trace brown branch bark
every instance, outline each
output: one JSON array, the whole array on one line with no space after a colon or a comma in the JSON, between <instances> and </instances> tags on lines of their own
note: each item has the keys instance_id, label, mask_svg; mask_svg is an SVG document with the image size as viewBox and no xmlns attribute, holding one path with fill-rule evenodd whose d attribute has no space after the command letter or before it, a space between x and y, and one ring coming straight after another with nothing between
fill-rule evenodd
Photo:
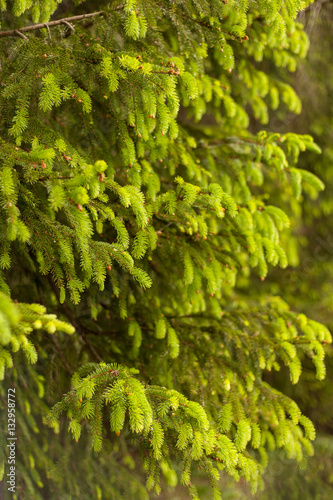
<instances>
[{"instance_id":1,"label":"brown branch bark","mask_svg":"<svg viewBox=\"0 0 333 500\"><path fill-rule=\"evenodd\" d=\"M314 3L316 4L311 4L302 11L305 12L313 10L319 7L320 8L323 4L331 2L333 0L321 0L321 1Z\"/></svg>"},{"instance_id":2,"label":"brown branch bark","mask_svg":"<svg viewBox=\"0 0 333 500\"><path fill-rule=\"evenodd\" d=\"M28 26L17 29L6 31L0 31L0 37L15 36L19 36L24 38L23 32L27 32L44 28L50 29L48 28L59 25L64 24L68 26L68 23L81 20L87 19L96 16L104 14L105 13L102 11L92 13L84 14L76 16L69 17L45 23L41 23Z\"/></svg>"}]
</instances>

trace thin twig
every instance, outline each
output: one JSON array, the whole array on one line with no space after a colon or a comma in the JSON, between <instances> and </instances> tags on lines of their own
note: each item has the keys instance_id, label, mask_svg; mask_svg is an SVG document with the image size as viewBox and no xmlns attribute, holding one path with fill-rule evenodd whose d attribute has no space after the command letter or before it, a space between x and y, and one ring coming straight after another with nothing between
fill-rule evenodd
<instances>
[{"instance_id":1,"label":"thin twig","mask_svg":"<svg viewBox=\"0 0 333 500\"><path fill-rule=\"evenodd\" d=\"M70 24L67 20L63 20L63 22L62 20L63 24L67 25L72 31L76 31L75 30L74 26Z\"/></svg>"},{"instance_id":2,"label":"thin twig","mask_svg":"<svg viewBox=\"0 0 333 500\"><path fill-rule=\"evenodd\" d=\"M61 304L59 297L59 292L53 280L49 276L49 282L52 288L55 293L59 303L59 305L63 310L67 317L75 328L83 340L94 357L100 362L104 361L95 350L83 329L83 328L76 320L73 314L69 308L65 303Z\"/></svg>"},{"instance_id":3,"label":"thin twig","mask_svg":"<svg viewBox=\"0 0 333 500\"><path fill-rule=\"evenodd\" d=\"M85 332L81 329L80 333L82 337L88 348L94 357L100 362L104 361L103 360L99 355L91 343Z\"/></svg>"},{"instance_id":4,"label":"thin twig","mask_svg":"<svg viewBox=\"0 0 333 500\"><path fill-rule=\"evenodd\" d=\"M72 376L74 372L73 371L68 364L60 347L58 343L54 337L52 336L51 335L51 339L55 346L60 356L65 367L71 376Z\"/></svg>"},{"instance_id":5,"label":"thin twig","mask_svg":"<svg viewBox=\"0 0 333 500\"><path fill-rule=\"evenodd\" d=\"M49 38L51 41L51 32L49 27L47 23L44 24L44 25L46 28L48 32Z\"/></svg>"},{"instance_id":6,"label":"thin twig","mask_svg":"<svg viewBox=\"0 0 333 500\"><path fill-rule=\"evenodd\" d=\"M16 35L17 35L26 40L29 40L27 39L29 38L24 35L18 30L14 30Z\"/></svg>"},{"instance_id":7,"label":"thin twig","mask_svg":"<svg viewBox=\"0 0 333 500\"><path fill-rule=\"evenodd\" d=\"M0 31L0 37L16 36L20 36L27 39L21 32L27 32L29 31L41 29L46 27L48 29L51 27L63 24L69 24L69 22L83 20L92 17L104 14L105 13L102 11L92 13L84 14L48 22L49 23L41 23L28 26L17 29L6 31Z\"/></svg>"}]
</instances>

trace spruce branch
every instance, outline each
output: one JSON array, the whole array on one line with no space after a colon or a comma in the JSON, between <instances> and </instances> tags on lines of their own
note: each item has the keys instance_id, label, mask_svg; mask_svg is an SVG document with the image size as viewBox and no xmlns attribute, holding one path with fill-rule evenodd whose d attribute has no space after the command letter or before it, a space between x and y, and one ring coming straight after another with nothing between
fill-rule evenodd
<instances>
[{"instance_id":1,"label":"spruce branch","mask_svg":"<svg viewBox=\"0 0 333 500\"><path fill-rule=\"evenodd\" d=\"M27 39L22 32L26 32L40 29L45 28L49 29L51 27L57 26L63 24L68 25L73 31L73 27L69 25L69 23L86 19L96 16L105 14L102 10L97 12L91 13L74 16L45 23L40 23L24 27L17 29L6 31L0 31L0 37L17 36Z\"/></svg>"}]
</instances>

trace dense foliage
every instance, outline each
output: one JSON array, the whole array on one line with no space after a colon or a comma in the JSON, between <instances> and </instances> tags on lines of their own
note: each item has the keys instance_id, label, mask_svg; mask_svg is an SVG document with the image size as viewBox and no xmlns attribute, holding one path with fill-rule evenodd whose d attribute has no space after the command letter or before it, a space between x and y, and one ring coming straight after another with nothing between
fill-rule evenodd
<instances>
[{"instance_id":1,"label":"dense foliage","mask_svg":"<svg viewBox=\"0 0 333 500\"><path fill-rule=\"evenodd\" d=\"M302 168L307 168L324 180L326 189L315 201L304 197L299 222L294 224L295 242L299 245L297 266L290 266L280 279L272 272L269 286L273 289L278 284L286 299L294 304L298 311L307 313L310 309L313 319L324 322L332 330L332 268L333 243L332 238L332 131L331 124L333 108L332 93L333 43L331 27L333 16L333 5L329 2L316 2L299 17L310 37L310 47L308 55L292 78L296 89L302 100L302 113L298 116L277 111L271 119L278 130L289 129L298 132L310 132L323 150L322 155L302 155L299 164ZM332 496L333 488L332 468L333 464L333 434L332 401L333 351L331 345L327 350L327 380L324 384L315 379L308 364L298 385L291 388L286 377L276 380L280 389L295 398L315 424L317 433L314 456L309 458L306 470L298 470L297 466L279 455L265 477L266 487L265 492L257 493L260 500L277 497L329 500Z\"/></svg>"},{"instance_id":2,"label":"dense foliage","mask_svg":"<svg viewBox=\"0 0 333 500\"><path fill-rule=\"evenodd\" d=\"M314 426L297 403L279 388L279 375L271 374L287 367L292 384L298 383L304 365L311 368L319 380L325 379L324 345L331 342L330 332L307 311L294 312L292 295L287 302L280 295L279 274L274 285L262 283L270 270L298 263L295 229L307 221L300 208L324 188L322 181L304 165L298 165L299 156L321 152L309 134L269 132L270 110L301 112L301 102L283 72L294 71L308 49L308 39L295 15L310 1L189 1L61 2L2 2L0 125L0 225L2 233L0 255L0 349L2 405L6 405L6 388L15 386L17 402L17 498L144 498L179 483L187 487L190 498L199 498L195 482L198 468L210 479L213 499L221 498L220 469L236 480L244 476L255 492L274 448L302 464L313 452ZM268 130L251 134L250 122L258 122ZM42 25L63 18L67 22ZM41 22L34 30L23 28Z\"/></svg>"}]
</instances>

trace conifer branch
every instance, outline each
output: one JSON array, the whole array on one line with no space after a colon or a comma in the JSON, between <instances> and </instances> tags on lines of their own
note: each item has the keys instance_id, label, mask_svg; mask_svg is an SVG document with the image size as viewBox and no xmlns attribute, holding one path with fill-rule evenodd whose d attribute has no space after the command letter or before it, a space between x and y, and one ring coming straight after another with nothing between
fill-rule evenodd
<instances>
[{"instance_id":1,"label":"conifer branch","mask_svg":"<svg viewBox=\"0 0 333 500\"><path fill-rule=\"evenodd\" d=\"M49 29L51 27L57 26L63 24L69 26L69 23L72 22L87 19L96 16L104 14L103 10L97 12L91 13L74 16L45 23L41 23L28 26L17 29L6 31L0 31L0 37L19 36L28 39L21 33L40 29L45 28ZM72 29L74 28L71 26L69 27Z\"/></svg>"},{"instance_id":2,"label":"conifer branch","mask_svg":"<svg viewBox=\"0 0 333 500\"><path fill-rule=\"evenodd\" d=\"M78 16L67 0L45 24L36 19L20 29L14 16L0 36L9 38L3 46L0 105L0 225L5 240L0 247L0 383L14 373L14 386L22 403L17 408L20 436L18 482L34 498L40 498L40 487L47 498L62 498L65 489L78 498L110 498L131 491L136 498L160 493L159 474L167 472L167 483L177 484L176 461L182 465L181 483L188 486L191 499L200 500L193 481L197 468L208 473L215 500L220 499L219 468L236 479L245 476L254 493L269 450L277 447L299 461L313 450L314 427L295 402L279 391L267 373L286 367L293 385L299 381L304 357L312 359L318 381L325 379L324 346L333 340L327 327L291 310L284 299L252 285L252 271L263 281L272 266L287 267L289 257L297 258L297 249L289 249L283 230L290 227L288 201L303 206L302 188L308 194L322 190L325 185L311 171L298 168L298 157L303 151L322 152L311 136L262 130L254 135L249 112L263 124L269 124L270 113L284 103L290 112L300 112L301 103L294 90L276 75L275 66L293 70L309 45L296 16L301 2L291 0L281 9L281 2L194 2L176 6L161 0L137 3L129 0L104 9L103 1L93 7L105 10ZM93 450L102 454L83 460L80 480L71 488L75 464L68 459L59 479L50 486L47 478L57 474L49 460L72 449L58 421L62 414L68 421L68 430L77 443L82 432L89 433ZM102 444L115 443L118 436L123 444L130 438L132 460L143 460L147 483L128 475L120 455ZM115 481L94 481L105 463L122 467ZM51 442L47 432L38 434L33 448L30 441L39 420L62 434ZM48 417L44 413L53 393L52 376L56 368L59 395ZM98 35L92 43L80 32L98 24ZM45 53L54 26L63 26L53 33L52 62ZM29 3L16 0L14 13L25 12ZM245 39L249 33L248 50L238 51L237 42ZM33 486L24 473L36 463ZM24 304L10 299L10 294L30 301ZM274 69L265 64L274 50ZM106 364L107 357L118 358L121 363ZM70 341L54 333L75 334ZM277 206L267 204L270 191ZM71 391L62 393L71 376ZM321 246L327 253L331 244L327 240ZM237 78L227 76L236 67ZM51 1L40 0L47 10ZM17 43L15 36L31 43ZM262 71L255 66L263 59ZM315 259L322 260L315 247Z\"/></svg>"}]
</instances>

